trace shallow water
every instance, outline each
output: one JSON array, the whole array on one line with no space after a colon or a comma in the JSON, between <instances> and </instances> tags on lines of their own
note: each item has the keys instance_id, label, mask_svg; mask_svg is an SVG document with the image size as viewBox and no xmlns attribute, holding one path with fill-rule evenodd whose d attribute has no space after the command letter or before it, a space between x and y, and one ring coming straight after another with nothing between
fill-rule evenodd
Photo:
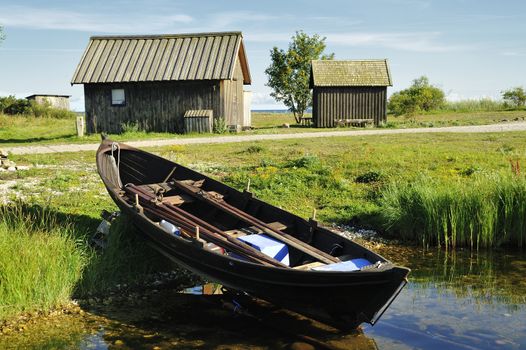
<instances>
[{"instance_id":1,"label":"shallow water","mask_svg":"<svg viewBox=\"0 0 526 350\"><path fill-rule=\"evenodd\" d=\"M283 311L277 311L265 304L272 312L273 319L262 317L263 321L232 311L237 307L221 294L203 295L199 288L180 293L169 290L153 290L139 298L93 307L86 306L84 315L64 315L47 318L26 326L25 330L0 337L0 349L166 349L170 348L241 349L309 348L306 343L325 344L335 349L517 349L526 347L526 254L500 252L473 254L466 252L449 253L439 250L426 252L412 248L379 247L380 253L396 262L411 268L410 282L375 327L364 325L361 331L347 334L338 333L330 328ZM206 294L217 292L217 286L206 285ZM293 335L302 334L303 338Z\"/></svg>"}]
</instances>

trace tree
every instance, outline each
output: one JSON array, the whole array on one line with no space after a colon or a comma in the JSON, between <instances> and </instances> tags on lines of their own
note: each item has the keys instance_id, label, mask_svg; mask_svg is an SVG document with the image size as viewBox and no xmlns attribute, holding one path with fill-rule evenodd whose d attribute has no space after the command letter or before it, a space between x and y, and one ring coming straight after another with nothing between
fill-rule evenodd
<instances>
[{"instance_id":1,"label":"tree","mask_svg":"<svg viewBox=\"0 0 526 350\"><path fill-rule=\"evenodd\" d=\"M422 76L419 78L415 79L410 87L395 93L389 98L388 108L390 112L396 115L408 114L409 115L422 111L428 111L440 108L445 102L445 93L439 88L430 84L428 77Z\"/></svg>"},{"instance_id":2,"label":"tree","mask_svg":"<svg viewBox=\"0 0 526 350\"><path fill-rule=\"evenodd\" d=\"M296 122L300 123L304 113L307 108L312 105L312 97L309 86L309 81L311 65L311 60L326 59L333 59L334 54L323 54L326 47L325 38L316 34L309 36L302 31L298 31L291 39L292 40L287 51L274 47L270 52L272 64L264 71L268 77L268 81L266 85L273 89L271 95L276 101L280 101L284 103L294 115Z\"/></svg>"},{"instance_id":3,"label":"tree","mask_svg":"<svg viewBox=\"0 0 526 350\"><path fill-rule=\"evenodd\" d=\"M505 101L509 102L513 105L518 108L525 105L526 103L526 92L523 87L517 87L510 89L502 92L502 96Z\"/></svg>"},{"instance_id":4,"label":"tree","mask_svg":"<svg viewBox=\"0 0 526 350\"><path fill-rule=\"evenodd\" d=\"M3 31L3 26L0 25L0 45L5 38L4 29Z\"/></svg>"}]
</instances>

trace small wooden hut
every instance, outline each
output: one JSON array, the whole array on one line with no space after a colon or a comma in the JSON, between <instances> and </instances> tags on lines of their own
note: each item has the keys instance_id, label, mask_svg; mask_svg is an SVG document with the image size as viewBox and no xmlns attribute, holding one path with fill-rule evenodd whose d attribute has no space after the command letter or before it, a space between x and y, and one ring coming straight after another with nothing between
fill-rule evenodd
<instances>
[{"instance_id":1,"label":"small wooden hut","mask_svg":"<svg viewBox=\"0 0 526 350\"><path fill-rule=\"evenodd\" d=\"M340 125L363 125L367 123L379 124L386 121L387 87L392 85L388 63L386 59L379 60L318 60L312 61L310 80L310 86L313 90L312 120L315 127L334 127Z\"/></svg>"},{"instance_id":2,"label":"small wooden hut","mask_svg":"<svg viewBox=\"0 0 526 350\"><path fill-rule=\"evenodd\" d=\"M184 133L198 130L189 130L189 125L202 125L199 123L185 123L185 114L189 111L212 111L203 117L203 123L210 123L208 118L211 114L214 119L223 118L226 125L238 129L249 126L244 115L244 96L243 85L252 83L241 32L221 32L174 35L118 36L96 36L91 38L71 81L72 84L84 84L86 123L88 133L104 132L120 133L125 125L137 125L143 130L148 131ZM212 126L207 124L199 130L210 130Z\"/></svg>"},{"instance_id":3,"label":"small wooden hut","mask_svg":"<svg viewBox=\"0 0 526 350\"><path fill-rule=\"evenodd\" d=\"M62 109L69 110L70 108L69 98L72 96L66 95L44 94L34 94L26 97L26 99L30 101L34 101L38 104L44 105L48 104L52 107Z\"/></svg>"}]
</instances>

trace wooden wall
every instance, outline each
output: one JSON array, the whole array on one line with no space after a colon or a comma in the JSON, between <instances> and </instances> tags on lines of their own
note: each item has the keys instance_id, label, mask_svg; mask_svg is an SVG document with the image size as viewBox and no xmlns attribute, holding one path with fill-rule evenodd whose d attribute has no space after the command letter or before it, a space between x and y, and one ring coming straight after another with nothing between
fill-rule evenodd
<instances>
[{"instance_id":1,"label":"wooden wall","mask_svg":"<svg viewBox=\"0 0 526 350\"><path fill-rule=\"evenodd\" d=\"M221 81L221 97L224 102L223 104L225 121L227 125L243 126L244 101L243 88L243 73L239 62L237 62L234 73L234 78L231 80L225 80Z\"/></svg>"},{"instance_id":2,"label":"wooden wall","mask_svg":"<svg viewBox=\"0 0 526 350\"><path fill-rule=\"evenodd\" d=\"M346 119L374 119L375 126L386 121L387 87L314 87L313 92L313 108L312 112L314 127L336 127L335 120Z\"/></svg>"},{"instance_id":3,"label":"wooden wall","mask_svg":"<svg viewBox=\"0 0 526 350\"><path fill-rule=\"evenodd\" d=\"M112 133L121 133L123 123L138 123L142 130L150 131L184 133L184 115L187 109L212 109L215 117L223 116L223 105L220 98L220 81L186 81L164 82L118 83L96 84L84 84L87 133L105 132ZM126 102L124 106L112 106L111 95L111 89L124 89Z\"/></svg>"}]
</instances>

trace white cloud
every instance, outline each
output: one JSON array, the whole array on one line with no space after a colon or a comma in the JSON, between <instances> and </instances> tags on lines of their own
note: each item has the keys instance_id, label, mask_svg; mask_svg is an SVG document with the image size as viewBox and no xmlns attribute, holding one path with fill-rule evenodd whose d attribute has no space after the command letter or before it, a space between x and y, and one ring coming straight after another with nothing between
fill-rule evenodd
<instances>
[{"instance_id":1,"label":"white cloud","mask_svg":"<svg viewBox=\"0 0 526 350\"><path fill-rule=\"evenodd\" d=\"M393 33L371 32L349 32L347 33L320 33L321 37L326 37L327 44L336 45L389 48L398 50L418 52L433 52L438 53L442 52L463 51L473 49L475 46L463 45L450 45L439 43L438 40L442 34L438 32L403 32ZM289 42L292 35L284 33L249 33L244 34L247 41L260 42Z\"/></svg>"},{"instance_id":2,"label":"white cloud","mask_svg":"<svg viewBox=\"0 0 526 350\"><path fill-rule=\"evenodd\" d=\"M55 9L46 9L37 7L23 6L3 6L0 16L0 22L5 27L16 27L36 29L48 29L69 30L93 32L107 32L130 33L145 31L151 32L160 31L171 28L175 25L187 24L193 21L192 17L186 14L164 15L156 15L140 14L124 16L118 12L108 13L83 12Z\"/></svg>"},{"instance_id":3,"label":"white cloud","mask_svg":"<svg viewBox=\"0 0 526 350\"><path fill-rule=\"evenodd\" d=\"M255 12L251 11L234 11L232 12L223 12L217 13L211 16L212 27L226 28L234 25L239 23L243 23L250 22L248 23L259 22L265 22L279 19L284 20L286 16L269 15Z\"/></svg>"}]
</instances>

